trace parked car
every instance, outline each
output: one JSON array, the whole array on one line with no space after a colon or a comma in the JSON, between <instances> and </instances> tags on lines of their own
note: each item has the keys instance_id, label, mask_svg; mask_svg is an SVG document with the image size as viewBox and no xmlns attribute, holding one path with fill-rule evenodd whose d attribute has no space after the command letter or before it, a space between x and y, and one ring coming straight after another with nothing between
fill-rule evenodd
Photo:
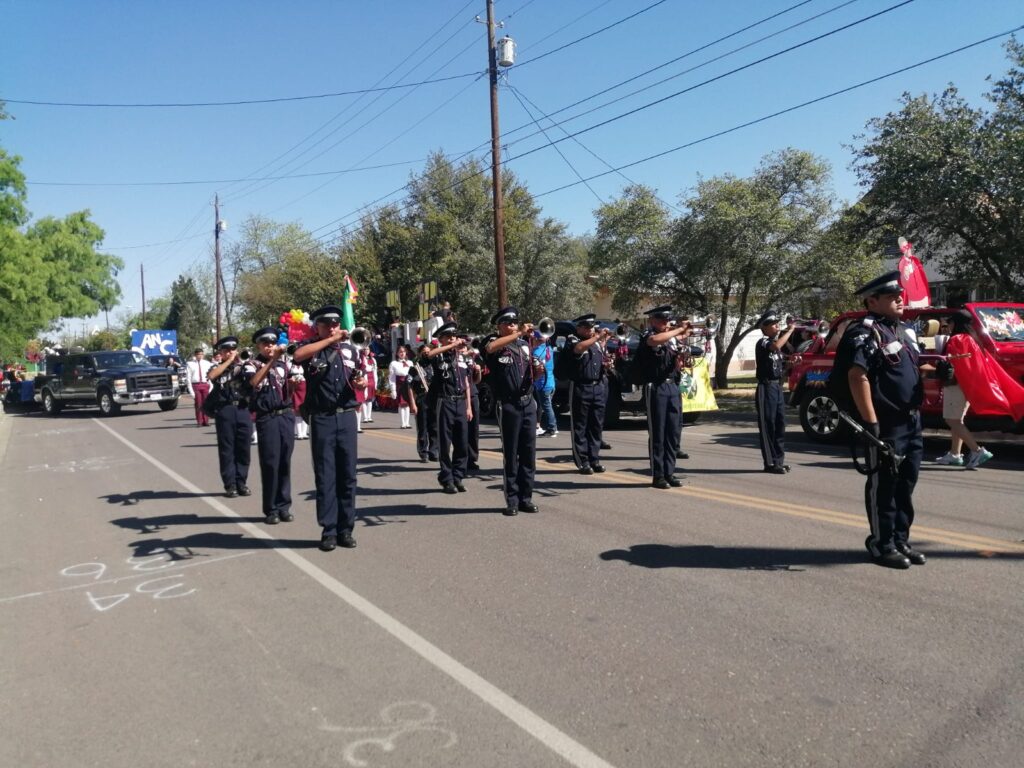
<instances>
[{"instance_id":1,"label":"parked car","mask_svg":"<svg viewBox=\"0 0 1024 768\"><path fill-rule=\"evenodd\" d=\"M161 410L168 411L177 408L179 395L177 375L169 368L153 366L142 354L129 350L119 350L53 355L46 357L45 372L35 377L34 398L48 415L57 415L65 406L97 406L104 416L116 415L124 405L156 402Z\"/></svg>"},{"instance_id":2,"label":"parked car","mask_svg":"<svg viewBox=\"0 0 1024 768\"><path fill-rule=\"evenodd\" d=\"M184 363L177 355L172 354L149 355L147 358L153 366L169 368L176 372L178 380L178 390L179 394L186 394L188 391L188 376L187 369Z\"/></svg>"},{"instance_id":3,"label":"parked car","mask_svg":"<svg viewBox=\"0 0 1024 768\"><path fill-rule=\"evenodd\" d=\"M865 315L865 310L846 312L832 322L828 334L814 339L802 353L792 356L788 380L789 388L788 406L798 409L801 427L809 437L825 441L840 439L846 432L845 425L840 421L838 408L827 392L827 383L842 335L852 321ZM963 306L971 313L983 345L1014 379L1024 383L1024 304L1005 302L973 302ZM921 352L921 364L934 364L944 357L936 351L936 339L942 322L958 309L929 307L904 310L903 320L914 329ZM939 381L927 376L924 380L925 398L921 411L925 426L946 426L941 417L943 392ZM969 429L977 431L998 431L1024 433L1024 421L1015 424L1010 417L981 417L969 411L966 422Z\"/></svg>"}]
</instances>

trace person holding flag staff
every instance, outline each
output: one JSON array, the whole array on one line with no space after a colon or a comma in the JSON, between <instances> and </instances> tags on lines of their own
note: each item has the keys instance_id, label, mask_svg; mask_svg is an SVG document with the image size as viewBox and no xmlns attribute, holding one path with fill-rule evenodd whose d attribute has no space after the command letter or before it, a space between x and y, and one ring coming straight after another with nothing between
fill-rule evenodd
<instances>
[{"instance_id":1,"label":"person holding flag staff","mask_svg":"<svg viewBox=\"0 0 1024 768\"><path fill-rule=\"evenodd\" d=\"M438 480L444 492L451 494L466 491L463 481L467 473L469 432L468 423L473 416L467 366L460 351L465 345L464 340L457 337L455 324L449 322L442 325L433 333L440 345L427 349L426 356L433 371L430 396L437 415L440 470L438 474Z\"/></svg>"},{"instance_id":2,"label":"person holding flag staff","mask_svg":"<svg viewBox=\"0 0 1024 768\"><path fill-rule=\"evenodd\" d=\"M348 340L348 331L339 327L342 311L338 306L325 306L311 314L318 339L298 345L293 360L304 365L307 387L305 407L310 419L312 456L315 480L317 519L323 530L319 549L332 552L340 542L341 547L352 548L357 544L352 535L355 521L357 455L356 392L367 385L362 373L356 366L359 351Z\"/></svg>"},{"instance_id":3,"label":"person holding flag staff","mask_svg":"<svg viewBox=\"0 0 1024 768\"><path fill-rule=\"evenodd\" d=\"M255 418L255 429L259 436L258 449L262 494L262 510L268 525L292 521L290 467L295 438L294 422L288 385L290 366L282 357L286 347L278 344L278 330L272 327L265 327L253 334L253 342L257 350L257 357L248 359L243 367L243 377L247 379L250 409Z\"/></svg>"},{"instance_id":4,"label":"person holding flag staff","mask_svg":"<svg viewBox=\"0 0 1024 768\"><path fill-rule=\"evenodd\" d=\"M226 497L251 496L251 491L246 484L251 460L251 442L253 431L253 423L248 408L242 364L238 354L238 337L228 336L218 340L215 345L222 361L208 371L208 379L214 384L215 390L210 396L215 406L215 424L217 437L219 466Z\"/></svg>"},{"instance_id":5,"label":"person holding flag staff","mask_svg":"<svg viewBox=\"0 0 1024 768\"><path fill-rule=\"evenodd\" d=\"M502 446L504 473L503 489L505 500L504 516L515 516L520 512L535 513L540 510L532 501L535 467L537 408L533 392L535 376L533 363L540 363L533 357L529 339L534 329L531 323L519 324L517 308L510 306L498 311L491 319L498 329L497 335L490 338L484 349L492 387L496 400L496 414Z\"/></svg>"},{"instance_id":6,"label":"person holding flag staff","mask_svg":"<svg viewBox=\"0 0 1024 768\"><path fill-rule=\"evenodd\" d=\"M589 475L606 471L600 460L600 453L608 385L605 361L605 344L610 334L607 328L595 333L596 314L586 314L574 320L576 333L567 338L563 353L572 355L569 361L571 438L573 460L581 474Z\"/></svg>"},{"instance_id":7,"label":"person holding flag staff","mask_svg":"<svg viewBox=\"0 0 1024 768\"><path fill-rule=\"evenodd\" d=\"M765 473L784 474L790 471L790 466L785 463L784 437L785 433L785 404L781 381L783 374L783 349L796 327L795 318L788 318L786 330L780 334L778 314L773 310L767 310L757 322L763 336L756 342L755 353L757 385L755 395L755 406L758 418L759 438Z\"/></svg>"}]
</instances>

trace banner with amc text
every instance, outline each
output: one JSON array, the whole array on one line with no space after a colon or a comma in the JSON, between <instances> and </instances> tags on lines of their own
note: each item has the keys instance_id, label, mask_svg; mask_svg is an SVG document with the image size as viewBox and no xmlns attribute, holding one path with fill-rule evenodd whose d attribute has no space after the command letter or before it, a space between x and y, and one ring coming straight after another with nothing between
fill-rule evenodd
<instances>
[{"instance_id":1,"label":"banner with amc text","mask_svg":"<svg viewBox=\"0 0 1024 768\"><path fill-rule=\"evenodd\" d=\"M700 357L694 359L692 368L683 368L680 386L683 412L711 411L718 410L710 379L710 371L707 357Z\"/></svg>"},{"instance_id":2,"label":"banner with amc text","mask_svg":"<svg viewBox=\"0 0 1024 768\"><path fill-rule=\"evenodd\" d=\"M131 332L131 338L132 350L145 356L178 354L176 330L142 330Z\"/></svg>"}]
</instances>

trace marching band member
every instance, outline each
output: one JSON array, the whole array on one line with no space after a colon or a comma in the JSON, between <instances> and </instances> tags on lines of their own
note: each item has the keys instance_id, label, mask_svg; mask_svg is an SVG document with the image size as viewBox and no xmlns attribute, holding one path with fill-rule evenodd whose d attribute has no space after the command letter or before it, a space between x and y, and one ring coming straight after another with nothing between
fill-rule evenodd
<instances>
[{"instance_id":1,"label":"marching band member","mask_svg":"<svg viewBox=\"0 0 1024 768\"><path fill-rule=\"evenodd\" d=\"M468 455L468 423L473 414L468 383L467 367L460 350L465 344L463 339L456 337L456 325L450 322L442 325L433 333L440 345L428 349L426 356L432 370L430 396L437 415L439 455L440 469L437 478L444 492L450 494L467 491L462 482L467 473Z\"/></svg>"},{"instance_id":2,"label":"marching band member","mask_svg":"<svg viewBox=\"0 0 1024 768\"><path fill-rule=\"evenodd\" d=\"M604 346L610 334L607 328L595 333L596 314L587 314L575 319L576 334L567 337L564 352L572 355L570 395L571 443L574 462L582 475L589 475L606 471L600 460L600 453L608 385Z\"/></svg>"},{"instance_id":3,"label":"marching band member","mask_svg":"<svg viewBox=\"0 0 1024 768\"><path fill-rule=\"evenodd\" d=\"M513 516L520 512L536 513L540 510L532 501L535 467L537 409L533 391L535 377L533 364L535 360L528 339L534 329L532 323L519 324L517 308L509 306L498 311L491 320L498 328L497 336L491 338L485 348L486 360L496 400L496 414L502 446L504 469L503 489L505 500L504 516Z\"/></svg>"},{"instance_id":4,"label":"marching band member","mask_svg":"<svg viewBox=\"0 0 1024 768\"><path fill-rule=\"evenodd\" d=\"M644 376L649 435L649 455L652 474L652 486L659 489L682 486L683 482L675 476L676 462L680 447L681 427L681 398L679 387L683 362L682 343L689 335L689 323L685 321L675 327L670 327L671 305L661 305L645 312L649 319L649 326L641 336L637 357L633 364L641 367Z\"/></svg>"},{"instance_id":5,"label":"marching band member","mask_svg":"<svg viewBox=\"0 0 1024 768\"><path fill-rule=\"evenodd\" d=\"M295 362L304 364L307 384L307 409L310 413L311 447L316 489L316 505L318 522L322 528L320 550L331 551L338 546L353 548L357 544L352 535L355 522L357 454L356 392L366 387L364 375L357 367L358 351L348 340L348 332L339 327L341 311L337 306L325 306L311 314L317 338L299 345L294 356Z\"/></svg>"},{"instance_id":6,"label":"marching band member","mask_svg":"<svg viewBox=\"0 0 1024 768\"><path fill-rule=\"evenodd\" d=\"M388 380L392 394L396 401L402 430L411 428L410 419L410 404L407 389L407 379L411 366L409 348L405 345L399 345L395 353L396 357L390 364L388 370Z\"/></svg>"},{"instance_id":7,"label":"marching band member","mask_svg":"<svg viewBox=\"0 0 1024 768\"><path fill-rule=\"evenodd\" d=\"M759 318L758 325L763 335L756 343L755 352L757 385L755 396L755 405L758 417L759 438L765 473L784 474L790 471L789 465L785 463L784 437L785 433L785 403L781 382L784 361L782 351L796 327L795 318L788 319L786 331L780 334L778 314L773 310L768 310Z\"/></svg>"},{"instance_id":8,"label":"marching band member","mask_svg":"<svg viewBox=\"0 0 1024 768\"><path fill-rule=\"evenodd\" d=\"M422 346L407 375L407 395L412 413L416 420L417 442L417 452L421 462L438 461L437 435L437 423L429 394L430 376L428 368L423 365L426 360L427 346Z\"/></svg>"},{"instance_id":9,"label":"marching band member","mask_svg":"<svg viewBox=\"0 0 1024 768\"><path fill-rule=\"evenodd\" d=\"M253 423L243 389L242 362L239 358L237 336L227 336L218 340L215 345L222 361L209 371L208 378L215 386L217 393L209 395L215 398L216 408L215 417L220 473L227 498L251 495L251 491L246 484L251 460L251 440L253 432Z\"/></svg>"},{"instance_id":10,"label":"marching band member","mask_svg":"<svg viewBox=\"0 0 1024 768\"><path fill-rule=\"evenodd\" d=\"M258 448L262 494L262 510L268 525L292 521L290 467L295 440L293 410L288 390L289 365L282 357L286 347L277 344L278 332L275 327L264 327L252 336L258 354L243 365L243 376L248 381L249 407L255 418L255 428L259 435Z\"/></svg>"}]
</instances>

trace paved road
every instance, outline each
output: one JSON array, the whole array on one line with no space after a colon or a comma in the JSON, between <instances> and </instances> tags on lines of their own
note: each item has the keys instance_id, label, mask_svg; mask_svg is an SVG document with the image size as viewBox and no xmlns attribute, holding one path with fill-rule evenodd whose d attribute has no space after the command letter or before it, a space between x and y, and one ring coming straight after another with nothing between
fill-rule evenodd
<instances>
[{"instance_id":1,"label":"paved road","mask_svg":"<svg viewBox=\"0 0 1024 768\"><path fill-rule=\"evenodd\" d=\"M642 470L647 433L635 428L611 432L607 475L584 478L570 471L566 436L540 441L539 515L501 516L495 430L485 428L483 472L457 497L440 494L432 468L415 460L412 432L397 429L396 416L381 413L361 438L358 549L318 552L308 441L296 445L295 523L262 526L258 498L220 497L212 430L196 428L183 408L171 414L139 409L105 421L88 412L0 417L0 482L4 534L0 542L0 765L8 766L858 766L1018 766L1024 750L1024 450L1018 442L993 445L997 457L977 473L928 465L918 492L918 540L930 563L903 573L865 563L861 483L840 451L791 441L791 476L764 476L749 419L718 417L685 430L690 485L674 491L652 490ZM929 440L928 456L944 452L942 440Z\"/></svg>"}]
</instances>

